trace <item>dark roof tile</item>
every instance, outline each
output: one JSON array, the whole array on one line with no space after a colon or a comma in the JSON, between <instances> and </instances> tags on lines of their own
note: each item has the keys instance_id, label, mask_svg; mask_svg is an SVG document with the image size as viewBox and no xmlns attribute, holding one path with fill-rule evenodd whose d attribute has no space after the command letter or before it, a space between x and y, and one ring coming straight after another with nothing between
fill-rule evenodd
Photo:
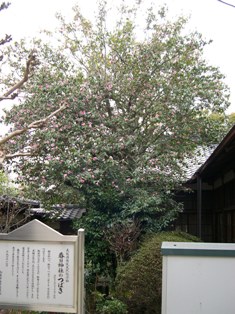
<instances>
[{"instance_id":1,"label":"dark roof tile","mask_svg":"<svg viewBox=\"0 0 235 314\"><path fill-rule=\"evenodd\" d=\"M50 210L47 210L43 208L30 208L29 211L32 216L48 217L48 218L57 220L62 221L77 219L81 218L82 214L86 212L87 211L83 208L79 208L78 205L69 205L70 209L69 207L68 209L66 204L65 208L57 205L54 209Z\"/></svg>"}]
</instances>

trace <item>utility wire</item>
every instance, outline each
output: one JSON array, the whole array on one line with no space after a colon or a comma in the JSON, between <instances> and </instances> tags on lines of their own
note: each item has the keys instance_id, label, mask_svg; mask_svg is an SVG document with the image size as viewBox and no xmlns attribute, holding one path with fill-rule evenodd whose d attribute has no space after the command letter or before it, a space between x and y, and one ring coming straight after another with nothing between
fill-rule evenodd
<instances>
[{"instance_id":1,"label":"utility wire","mask_svg":"<svg viewBox=\"0 0 235 314\"><path fill-rule=\"evenodd\" d=\"M232 7L235 8L235 5L231 4L221 0L217 0L220 2L227 5Z\"/></svg>"}]
</instances>

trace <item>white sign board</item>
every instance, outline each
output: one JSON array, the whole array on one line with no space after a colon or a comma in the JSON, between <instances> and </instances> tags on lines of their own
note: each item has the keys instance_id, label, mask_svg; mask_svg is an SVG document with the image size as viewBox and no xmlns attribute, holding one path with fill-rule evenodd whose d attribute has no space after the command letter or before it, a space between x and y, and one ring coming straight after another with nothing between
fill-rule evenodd
<instances>
[{"instance_id":1,"label":"white sign board","mask_svg":"<svg viewBox=\"0 0 235 314\"><path fill-rule=\"evenodd\" d=\"M77 278L83 276L83 266L82 265L78 255L79 249L77 236L64 236L43 224L38 221L33 221L30 226L24 225L20 231L15 231L7 235L0 235L0 250L1 254L0 263L0 307L19 308L31 309L40 311L77 312L82 313L82 310L79 311L78 299L83 293L83 278ZM22 239L22 232L31 232L35 228L36 235L34 234L31 241ZM21 239L14 240L15 237L21 235ZM39 232L41 240L37 240ZM26 235L30 240L30 234ZM78 273L80 268L82 272Z\"/></svg>"},{"instance_id":2,"label":"white sign board","mask_svg":"<svg viewBox=\"0 0 235 314\"><path fill-rule=\"evenodd\" d=\"M163 262L162 300L162 314L235 314L235 244L205 243L163 242L162 246Z\"/></svg>"},{"instance_id":3,"label":"white sign board","mask_svg":"<svg viewBox=\"0 0 235 314\"><path fill-rule=\"evenodd\" d=\"M59 244L39 243L2 241L0 244L1 259L0 260L0 303L47 304L55 305L60 304L68 306L73 306L74 302L73 286L74 278L74 271L73 267L74 261L74 244Z\"/></svg>"}]
</instances>

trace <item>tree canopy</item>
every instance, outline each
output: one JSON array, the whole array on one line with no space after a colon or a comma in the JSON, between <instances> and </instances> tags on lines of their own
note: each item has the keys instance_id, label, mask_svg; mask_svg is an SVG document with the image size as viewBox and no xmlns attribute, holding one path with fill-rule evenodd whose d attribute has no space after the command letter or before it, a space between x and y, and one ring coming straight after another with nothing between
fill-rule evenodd
<instances>
[{"instance_id":1,"label":"tree canopy","mask_svg":"<svg viewBox=\"0 0 235 314\"><path fill-rule=\"evenodd\" d=\"M193 152L194 148L203 143L209 144L218 140L219 134L208 114L224 111L228 105L228 91L223 82L223 76L216 67L209 65L203 57L203 49L207 43L199 33L186 33L184 28L187 22L187 18L181 17L173 21L168 20L164 8L156 12L152 9L147 10L145 23L140 36L140 28L137 24L137 16L142 4L130 9L123 5L114 23L108 28L109 11L105 4L100 4L96 22L89 21L81 13L78 7L74 7L74 19L68 23L59 15L60 28L51 34L51 44L35 39L33 45L40 63L35 70L35 75L24 85L21 103L14 106L7 114L5 121L13 126L11 132L27 128L33 120L36 124L27 132L22 132L7 142L8 161L17 163L18 180L25 182L39 195L41 190L45 198L53 202L69 202L77 198L87 207L124 218L136 217L148 223L154 217L155 228L161 229L172 220L176 212L176 205L169 196L182 177L182 165L185 157ZM12 66L20 65L30 51L27 45L22 41L11 46ZM59 115L54 114L59 109Z\"/></svg>"},{"instance_id":2,"label":"tree canopy","mask_svg":"<svg viewBox=\"0 0 235 314\"><path fill-rule=\"evenodd\" d=\"M5 37L0 38L0 60L1 64L0 71L1 76L0 81L0 102L4 101L15 100L15 99L19 100L19 97L22 96L22 89L26 83L34 73L34 71L38 64L38 61L36 55L35 50L28 51L28 55L20 54L19 59L15 53L14 55L15 50L10 47L6 48L7 44L12 41L12 36L5 33ZM48 116L41 119L37 119L37 121L30 121L22 127L18 129L15 128L14 131L10 131L6 136L3 131L0 137L0 167L2 168L5 159L15 158L15 154L11 154L6 144L9 144L12 139L20 135L31 131L38 128L42 129L50 119L65 109L65 105L61 104L54 112L50 112ZM0 7L0 12L8 8L10 3L1 2ZM5 73L9 72L10 64L12 66L10 75L6 77ZM0 121L0 123L4 126L5 117L4 115ZM23 156L28 155L24 151ZM6 106L4 102L4 107ZM16 46L18 45L16 42ZM19 65L23 65L22 67Z\"/></svg>"}]
</instances>

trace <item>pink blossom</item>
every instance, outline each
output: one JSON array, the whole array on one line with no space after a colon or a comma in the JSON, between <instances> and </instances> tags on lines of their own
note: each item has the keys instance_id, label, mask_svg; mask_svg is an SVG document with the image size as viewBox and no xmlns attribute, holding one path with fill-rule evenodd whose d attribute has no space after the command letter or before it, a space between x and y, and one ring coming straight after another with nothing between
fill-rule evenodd
<instances>
[{"instance_id":1,"label":"pink blossom","mask_svg":"<svg viewBox=\"0 0 235 314\"><path fill-rule=\"evenodd\" d=\"M113 86L111 82L110 82L106 84L106 89L109 91L111 91Z\"/></svg>"}]
</instances>

